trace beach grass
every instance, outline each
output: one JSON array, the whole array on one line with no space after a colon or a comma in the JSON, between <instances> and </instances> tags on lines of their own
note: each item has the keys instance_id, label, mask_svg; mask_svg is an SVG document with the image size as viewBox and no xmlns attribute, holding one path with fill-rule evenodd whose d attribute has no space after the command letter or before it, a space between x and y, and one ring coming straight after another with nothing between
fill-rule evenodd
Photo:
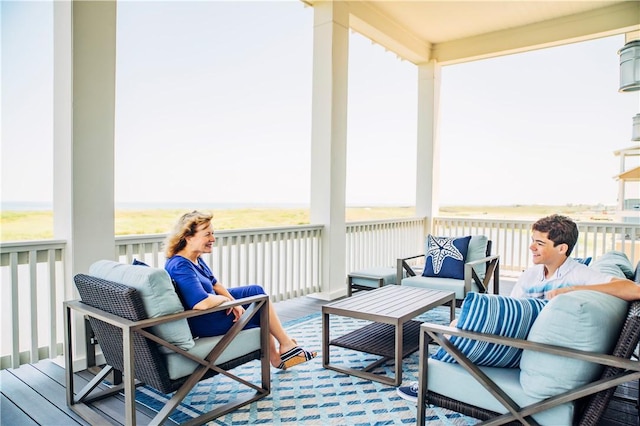
<instances>
[{"instance_id":1,"label":"beach grass","mask_svg":"<svg viewBox=\"0 0 640 426\"><path fill-rule=\"evenodd\" d=\"M457 206L441 207L439 215L449 217L465 217L531 220L554 213L563 214L581 221L610 220L613 207L582 205L553 206L549 205L515 205L513 206ZM214 230L247 229L280 226L303 225L310 223L310 210L302 208L244 208L210 211L214 216ZM49 239L53 238L53 213L49 211L2 211L0 219L0 242L25 241ZM135 210L115 210L115 235L155 234L168 232L179 217L185 213L185 209L157 209ZM415 207L350 207L346 209L346 222L414 217Z\"/></svg>"}]
</instances>

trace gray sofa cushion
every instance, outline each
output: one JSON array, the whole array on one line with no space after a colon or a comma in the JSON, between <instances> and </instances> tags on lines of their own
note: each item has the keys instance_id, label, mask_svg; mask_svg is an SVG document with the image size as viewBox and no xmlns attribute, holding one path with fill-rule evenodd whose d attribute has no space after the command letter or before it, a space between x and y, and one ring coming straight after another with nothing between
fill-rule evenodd
<instances>
[{"instance_id":1,"label":"gray sofa cushion","mask_svg":"<svg viewBox=\"0 0 640 426\"><path fill-rule=\"evenodd\" d=\"M589 266L603 273L621 278L634 279L634 270L632 265L625 253L618 251L609 251L600 256Z\"/></svg>"},{"instance_id":2,"label":"gray sofa cushion","mask_svg":"<svg viewBox=\"0 0 640 426\"><path fill-rule=\"evenodd\" d=\"M428 390L459 401L499 413L507 413L506 408L497 400L459 364L447 363L429 358L428 363ZM520 406L527 406L540 400L527 395L520 385L519 376L520 370L516 368L491 367L481 366L480 369L485 373ZM571 425L574 413L574 403L566 403L533 416L541 425Z\"/></svg>"},{"instance_id":3,"label":"gray sofa cushion","mask_svg":"<svg viewBox=\"0 0 640 426\"><path fill-rule=\"evenodd\" d=\"M622 299L595 291L575 291L560 295L549 302L539 315L532 327L527 340L543 343L547 343L580 350L602 353L610 353L618 337L628 311L628 303ZM596 364L560 356L528 350L523 350L520 365L521 370L520 381L525 392L532 397L543 398L555 395L593 381L600 374L602 367Z\"/></svg>"}]
</instances>

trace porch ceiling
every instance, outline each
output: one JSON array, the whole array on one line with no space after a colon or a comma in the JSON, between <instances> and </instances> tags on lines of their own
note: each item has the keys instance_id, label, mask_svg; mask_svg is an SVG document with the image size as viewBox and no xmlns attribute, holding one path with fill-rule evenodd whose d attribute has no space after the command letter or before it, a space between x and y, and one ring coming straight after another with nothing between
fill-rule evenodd
<instances>
[{"instance_id":1,"label":"porch ceiling","mask_svg":"<svg viewBox=\"0 0 640 426\"><path fill-rule=\"evenodd\" d=\"M346 2L350 15L350 27L356 31L396 53L402 58L419 64L434 59L443 65L502 55L640 30L640 1L484 1L478 0L462 1L440 0L407 1L355 0ZM302 0L312 5L318 0Z\"/></svg>"}]
</instances>

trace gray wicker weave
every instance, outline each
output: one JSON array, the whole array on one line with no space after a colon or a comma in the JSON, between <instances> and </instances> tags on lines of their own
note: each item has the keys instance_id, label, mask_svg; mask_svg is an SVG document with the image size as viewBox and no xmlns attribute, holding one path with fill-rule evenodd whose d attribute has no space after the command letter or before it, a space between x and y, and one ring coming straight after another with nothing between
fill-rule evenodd
<instances>
[{"instance_id":1,"label":"gray wicker weave","mask_svg":"<svg viewBox=\"0 0 640 426\"><path fill-rule=\"evenodd\" d=\"M149 333L146 329L161 322L198 315L229 307L211 309L206 311L187 311L152 320L148 319L139 293L133 287L82 274L73 277L82 300L65 302L65 333L66 347L71 348L71 310L84 314L88 319L102 350L107 364L91 383L75 397L73 389L73 372L67 367L67 402L72 409L92 424L97 419L88 404L123 390L127 399L127 383L132 392L134 380L152 387L165 394L176 392L167 404L158 414L152 423L162 423L198 381L208 378L253 360L261 360L262 380L261 386L250 384L256 391L253 395L245 395L191 421L187 424L201 424L268 395L270 391L270 365L268 359L268 296L260 296L234 301L233 304L252 304L243 317L211 352L208 358L215 359L242 328L252 315L261 315L261 341L263 350L252 351L240 357L221 364L202 365L191 375L174 380L170 379L164 356L160 353L159 346L169 347L168 343ZM103 379L113 370L115 379L124 376L124 384L116 384L112 391L99 393L92 392ZM131 334L132 342L133 364L122 355L126 352L124 330ZM135 424L134 402L132 397L125 404L127 424ZM67 365L73 365L72 352L69 348L67 352ZM127 368L132 368L132 379L128 381L126 375ZM226 372L227 377L237 378L233 374Z\"/></svg>"}]
</instances>

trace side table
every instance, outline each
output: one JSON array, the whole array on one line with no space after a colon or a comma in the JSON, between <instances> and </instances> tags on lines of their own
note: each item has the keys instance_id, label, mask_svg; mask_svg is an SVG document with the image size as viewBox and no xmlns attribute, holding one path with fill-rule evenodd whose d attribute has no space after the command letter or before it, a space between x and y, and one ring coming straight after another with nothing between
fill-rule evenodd
<instances>
[{"instance_id":1,"label":"side table","mask_svg":"<svg viewBox=\"0 0 640 426\"><path fill-rule=\"evenodd\" d=\"M348 273L348 290L347 294L349 298L352 294L353 290L369 290L382 287L385 285L394 284L400 284L396 282L397 269L393 267L374 267Z\"/></svg>"}]
</instances>

